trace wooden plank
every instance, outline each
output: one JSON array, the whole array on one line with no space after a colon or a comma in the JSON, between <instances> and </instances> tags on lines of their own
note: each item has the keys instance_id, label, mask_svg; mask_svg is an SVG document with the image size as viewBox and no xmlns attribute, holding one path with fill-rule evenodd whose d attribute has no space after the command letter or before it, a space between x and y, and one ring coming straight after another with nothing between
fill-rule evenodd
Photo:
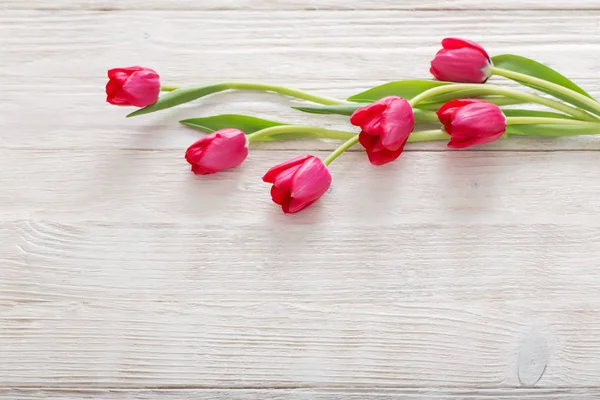
<instances>
[{"instance_id":1,"label":"wooden plank","mask_svg":"<svg viewBox=\"0 0 600 400\"><path fill-rule=\"evenodd\" d=\"M600 307L600 273L597 256L600 252L600 223L556 224L551 216L545 224L512 223L498 224L440 223L436 224L368 223L347 225L301 220L283 225L264 216L260 222L243 223L230 216L217 224L204 222L200 216L187 223L68 223L31 220L0 224L0 247L2 274L0 281L0 387L170 388L183 387L237 388L257 387L464 387L584 387L596 385L600 359L597 312Z\"/></svg>"},{"instance_id":2,"label":"wooden plank","mask_svg":"<svg viewBox=\"0 0 600 400\"><path fill-rule=\"evenodd\" d=\"M258 10L320 10L458 10L520 10L524 9L537 10L564 10L577 9L596 10L600 9L600 3L596 0L579 0L575 2L561 2L538 0L491 0L484 3L476 0L456 0L417 2L410 0L371 0L367 2L340 0L263 0L259 2L250 0L221 0L217 2L206 0L188 0L154 1L132 0L125 2L114 0L60 0L49 3L43 0L32 0L25 3L15 0L4 0L3 3L7 9L78 10L96 10L108 12L119 10L227 10L237 11Z\"/></svg>"},{"instance_id":3,"label":"wooden plank","mask_svg":"<svg viewBox=\"0 0 600 400\"><path fill-rule=\"evenodd\" d=\"M99 220L111 222L175 222L202 221L222 222L224 217L239 221L269 221L286 224L290 221L319 221L334 224L376 224L391 220L401 223L429 223L458 221L478 223L573 221L578 222L597 221L600 210L597 152L408 152L394 163L383 167L370 166L363 151L346 154L330 166L334 179L330 193L299 217L281 215L269 198L269 186L260 180L267 168L305 152L284 152L254 151L241 167L211 176L197 177L191 173L181 151L134 151L98 149L81 151L67 150L0 150L0 159L5 167L0 168L0 220L9 221L32 218L66 221ZM322 158L328 152L312 152Z\"/></svg>"},{"instance_id":4,"label":"wooden plank","mask_svg":"<svg viewBox=\"0 0 600 400\"><path fill-rule=\"evenodd\" d=\"M437 49L439 41L444 35L459 35L479 40L494 54L513 52L526 55L547 63L573 78L595 96L600 96L600 82L588 72L600 69L600 44L597 39L599 13L587 11L563 12L480 12L476 14L450 11L430 12L385 11L312 12L308 11L282 12L269 11L236 13L228 12L95 12L5 11L0 16L0 83L3 87L0 96L4 111L1 117L0 146L7 148L111 148L182 149L198 137L197 133L177 125L179 119L223 113L244 113L284 121L328 126L339 129L353 129L344 117L312 116L289 110L290 102L270 95L236 94L214 96L180 108L134 119L124 119L128 110L111 107L104 102L105 70L116 65L144 64L156 68L168 83L211 83L229 80L257 80L297 87L330 96L342 98L388 80L411 78L428 78L428 62ZM497 142L484 148L493 150L524 149L600 149L598 137L549 140L528 139ZM331 149L336 145L312 142L275 143L269 149L304 148ZM412 150L444 150L444 144L411 145ZM486 20L486 31L480 30L480 19Z\"/></svg>"},{"instance_id":5,"label":"wooden plank","mask_svg":"<svg viewBox=\"0 0 600 400\"><path fill-rule=\"evenodd\" d=\"M417 399L438 400L455 400L459 399L478 400L512 400L516 398L524 400L580 400L597 399L600 394L599 389L478 389L474 390L462 389L433 389L429 388L407 389L373 389L360 390L320 389L307 389L275 390L269 389L243 390L223 390L217 389L199 390L195 389L181 390L53 390L44 389L0 391L4 400L33 400L37 399L52 400L83 400L87 399L120 400L190 400L194 399L217 400L409 400Z\"/></svg>"}]
</instances>

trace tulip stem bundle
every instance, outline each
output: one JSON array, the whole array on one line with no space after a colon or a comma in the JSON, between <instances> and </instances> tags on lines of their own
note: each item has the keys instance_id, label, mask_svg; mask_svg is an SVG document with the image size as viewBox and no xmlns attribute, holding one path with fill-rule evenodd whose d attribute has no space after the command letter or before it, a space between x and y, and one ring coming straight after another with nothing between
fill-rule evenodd
<instances>
[{"instance_id":1,"label":"tulip stem bundle","mask_svg":"<svg viewBox=\"0 0 600 400\"><path fill-rule=\"evenodd\" d=\"M583 104L593 109L596 113L600 114L600 103L592 98L586 96L573 90L546 80L537 78L536 77L496 67L492 67L491 72L496 75L501 76L519 82L524 82L554 91Z\"/></svg>"},{"instance_id":2,"label":"tulip stem bundle","mask_svg":"<svg viewBox=\"0 0 600 400\"><path fill-rule=\"evenodd\" d=\"M114 105L140 107L126 116L132 117L168 109L220 92L235 90L244 90L274 93L307 102L293 108L302 112L345 116L358 131L334 130L316 126L292 124L244 115L226 114L182 120L181 124L207 133L188 148L184 157L197 175L212 174L238 166L248 157L250 143L313 138L344 142L323 160L311 155L302 155L274 166L265 173L262 181L271 184L271 198L286 213L295 213L311 205L326 193L332 181L328 166L347 150L360 143L370 163L376 166L392 162L401 155L407 143L437 141L446 141L449 148L458 149L481 145L512 136L571 136L600 134L600 103L569 79L545 65L521 56L506 54L490 57L483 47L472 41L447 37L430 64L430 72L437 80L410 80L391 82L377 86L343 100L322 96L283 86L249 82L226 82L205 86L184 87L161 85L158 74L151 69L138 66L108 70L107 101ZM535 91L523 91L486 82L492 75L509 79ZM420 125L437 123L443 128L433 129ZM547 108L543 110L521 107L530 104Z\"/></svg>"},{"instance_id":3,"label":"tulip stem bundle","mask_svg":"<svg viewBox=\"0 0 600 400\"><path fill-rule=\"evenodd\" d=\"M335 130L331 130L319 127L299 125L282 125L267 128L260 130L246 136L249 142L258 141L262 138L277 135L289 133L300 134L306 134L306 137L311 137L324 139L341 140L347 140L355 135L355 133Z\"/></svg>"}]
</instances>

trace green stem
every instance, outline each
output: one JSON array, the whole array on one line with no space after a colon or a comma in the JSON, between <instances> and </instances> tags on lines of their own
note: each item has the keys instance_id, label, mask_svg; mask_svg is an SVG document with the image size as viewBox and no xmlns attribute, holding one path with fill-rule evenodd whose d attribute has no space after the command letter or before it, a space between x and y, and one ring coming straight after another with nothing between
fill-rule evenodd
<instances>
[{"instance_id":1,"label":"green stem","mask_svg":"<svg viewBox=\"0 0 600 400\"><path fill-rule=\"evenodd\" d=\"M497 95L501 95L512 98L535 103L549 107L570 115L582 120L598 122L599 119L579 109L545 97L489 84L455 84L453 85L446 85L433 88L426 91L413 98L409 103L413 106L431 97L464 89L473 89L473 96L476 92L482 95L486 94Z\"/></svg>"},{"instance_id":2,"label":"green stem","mask_svg":"<svg viewBox=\"0 0 600 400\"><path fill-rule=\"evenodd\" d=\"M181 87L175 86L162 85L160 89L162 91L169 92L174 91L180 88Z\"/></svg>"},{"instance_id":3,"label":"green stem","mask_svg":"<svg viewBox=\"0 0 600 400\"><path fill-rule=\"evenodd\" d=\"M303 91L282 86L256 83L240 82L225 82L219 85L222 89L222 91L227 90L243 90L260 91L273 92L281 95L285 95L290 97L313 102L319 104L332 105L342 104L346 102L337 99L321 96L314 95L310 93ZM180 87L172 86L162 86L160 90L169 92L180 89Z\"/></svg>"},{"instance_id":4,"label":"green stem","mask_svg":"<svg viewBox=\"0 0 600 400\"><path fill-rule=\"evenodd\" d=\"M441 94L446 93L452 91L446 86L443 86L434 88L428 90L415 97L408 103L413 107L420 102L428 98ZM357 134L355 137L350 139L335 150L324 160L324 164L327 166L344 152L358 142L359 137ZM451 87L458 85L450 85ZM464 88L469 89L470 87Z\"/></svg>"},{"instance_id":5,"label":"green stem","mask_svg":"<svg viewBox=\"0 0 600 400\"><path fill-rule=\"evenodd\" d=\"M444 130L438 129L433 130L428 130L416 131L412 132L408 139L408 143L435 141L448 140L449 136ZM358 142L358 135L356 135L349 139L328 156L324 161L324 164L327 166L343 153Z\"/></svg>"},{"instance_id":6,"label":"green stem","mask_svg":"<svg viewBox=\"0 0 600 400\"><path fill-rule=\"evenodd\" d=\"M339 147L330 154L323 162L326 166L327 166L347 150L353 146L357 143L359 139L359 135L355 135L355 136L349 139Z\"/></svg>"},{"instance_id":7,"label":"green stem","mask_svg":"<svg viewBox=\"0 0 600 400\"><path fill-rule=\"evenodd\" d=\"M357 133L353 132L349 132L334 130L311 126L297 125L281 125L263 129L247 135L248 141L258 141L262 138L277 134L294 133L309 134L306 136L326 139L343 140L347 140L354 137Z\"/></svg>"},{"instance_id":8,"label":"green stem","mask_svg":"<svg viewBox=\"0 0 600 400\"><path fill-rule=\"evenodd\" d=\"M433 141L444 140L449 140L449 135L444 130L438 129L433 130L429 130L417 131L412 132L408 139L408 143L421 142Z\"/></svg>"},{"instance_id":9,"label":"green stem","mask_svg":"<svg viewBox=\"0 0 600 400\"><path fill-rule=\"evenodd\" d=\"M496 67L492 67L492 73L518 82L524 82L551 90L564 95L570 98L586 105L600 114L600 102L565 87L546 80L535 77L525 74Z\"/></svg>"},{"instance_id":10,"label":"green stem","mask_svg":"<svg viewBox=\"0 0 600 400\"><path fill-rule=\"evenodd\" d=\"M570 125L587 126L594 127L592 126L600 127L600 121L595 122L591 122L568 119L556 118L534 117L506 117L507 125L522 125L535 124L539 124L566 125Z\"/></svg>"}]
</instances>

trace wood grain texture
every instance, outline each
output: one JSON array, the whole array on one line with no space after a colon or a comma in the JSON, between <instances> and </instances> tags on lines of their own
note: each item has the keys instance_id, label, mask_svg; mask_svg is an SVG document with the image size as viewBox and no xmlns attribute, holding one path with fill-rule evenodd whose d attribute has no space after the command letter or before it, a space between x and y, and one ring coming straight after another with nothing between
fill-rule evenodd
<instances>
[{"instance_id":1,"label":"wood grain texture","mask_svg":"<svg viewBox=\"0 0 600 400\"><path fill-rule=\"evenodd\" d=\"M321 389L284 389L274 390L264 389L246 390L242 389L232 390L190 390L83 390L79 389L67 390L14 390L0 391L3 399L10 400L86 400L91 399L114 400L194 400L198 399L213 400L411 400L415 399L436 400L512 400L516 399L529 400L596 400L600 394L599 389L481 389L477 390L459 389L434 389L428 388L406 389L381 389L374 388L359 390Z\"/></svg>"},{"instance_id":2,"label":"wood grain texture","mask_svg":"<svg viewBox=\"0 0 600 400\"><path fill-rule=\"evenodd\" d=\"M484 2L473 0L437 0L421 2L416 2L412 0L371 0L367 1L329 0L263 0L259 1L245 0L221 0L217 2L206 0L174 0L166 1L130 0L125 2L116 0L60 0L49 2L42 0L30 0L26 3L15 0L3 0L3 4L7 9L76 10L95 10L107 12L122 10L228 10L236 11L257 10L293 10L297 11L346 10L463 10L467 11L495 9L500 10L569 10L573 9L582 10L600 10L600 2L596 0L578 0L574 2L564 2L541 0L491 0Z\"/></svg>"},{"instance_id":3,"label":"wood grain texture","mask_svg":"<svg viewBox=\"0 0 600 400\"><path fill-rule=\"evenodd\" d=\"M0 307L2 311L0 385L10 387L269 387L413 387L513 387L523 385L523 376L541 372L530 384L540 387L595 386L600 362L600 341L597 336L597 313L600 306L600 272L596 266L600 247L600 224L516 224L402 224L391 222L372 225L318 223L274 224L266 219L253 223L236 222L232 217L226 225L203 222L177 223L70 223L23 221L1 223L0 243L2 270ZM537 354L531 353L531 342L545 344L546 350Z\"/></svg>"},{"instance_id":4,"label":"wood grain texture","mask_svg":"<svg viewBox=\"0 0 600 400\"><path fill-rule=\"evenodd\" d=\"M5 11L0 16L0 72L5 76L0 97L3 106L0 146L7 148L97 148L162 149L187 147L199 133L177 125L180 119L226 113L243 113L271 119L354 130L343 116L313 116L290 110L289 104L297 104L273 95L245 93L217 95L171 110L132 119L123 118L129 110L106 105L103 93L106 70L113 66L137 64L149 65L158 70L166 82L186 84L211 83L229 80L257 80L293 86L330 96L343 98L389 80L415 78L428 79L428 62L438 49L440 39L447 34L477 39L493 54L512 52L523 54L547 63L574 79L596 97L600 97L600 82L589 71L600 70L599 12L485 12L471 13L446 11L432 12L381 11L359 12L192 12L91 12ZM528 138L497 142L484 147L491 150L526 149L600 149L598 136L541 140ZM271 144L268 149L333 149L335 144L311 141ZM410 145L411 150L445 150L444 143ZM487 21L484 32L476 22L483 17ZM32 112L34 116L24 124L23 119ZM497 83L509 82L498 78Z\"/></svg>"},{"instance_id":5,"label":"wood grain texture","mask_svg":"<svg viewBox=\"0 0 600 400\"><path fill-rule=\"evenodd\" d=\"M166 83L196 84L249 79L294 86L341 98L388 80L427 77L428 64L443 36L463 36L479 41L493 54L516 53L535 58L563 72L599 98L600 85L594 71L600 70L600 1L588 0L569 3L537 0L480 2L472 0L431 1L245 0L200 1L116 0L1 1L0 9L0 266L0 399L106 399L359 400L434 399L598 399L600 350L600 185L598 137L501 141L472 151L444 151L443 144L414 145L394 164L375 169L357 149L331 164L335 184L322 200L301 214L286 217L271 202L261 176L271 165L305 152L325 156L334 143L313 141L257 145L243 166L212 177L193 177L182 154L198 134L175 124L181 118L236 112L287 121L350 129L343 117L310 116L289 110L290 100L249 93L224 94L160 114L125 120L126 110L104 104L105 73L109 67L140 64L158 69Z\"/></svg>"},{"instance_id":6,"label":"wood grain texture","mask_svg":"<svg viewBox=\"0 0 600 400\"><path fill-rule=\"evenodd\" d=\"M413 152L404 154L397 162L380 168L371 166L362 152L347 153L330 166L334 179L329 195L299 215L285 216L270 202L269 185L261 181L262 175L273 165L304 153L297 151L282 152L254 151L242 166L213 176L194 176L183 158L184 151L140 151L115 149L79 151L67 150L2 150L0 157L8 167L0 170L0 220L9 221L24 219L56 219L60 221L153 222L224 222L223 215L228 215L226 221L263 222L282 224L327 223L331 227L358 224L376 225L390 220L400 223L470 222L478 224L502 222L596 222L600 213L600 187L598 183L598 152ZM327 152L312 151L323 158Z\"/></svg>"}]
</instances>

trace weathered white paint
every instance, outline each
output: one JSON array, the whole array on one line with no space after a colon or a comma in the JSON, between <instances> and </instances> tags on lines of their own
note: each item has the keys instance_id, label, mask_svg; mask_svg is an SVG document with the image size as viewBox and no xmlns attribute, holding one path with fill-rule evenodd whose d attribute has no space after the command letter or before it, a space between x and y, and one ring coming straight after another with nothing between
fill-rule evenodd
<instances>
[{"instance_id":1,"label":"weathered white paint","mask_svg":"<svg viewBox=\"0 0 600 400\"><path fill-rule=\"evenodd\" d=\"M565 73L596 97L600 97L600 81L588 71L600 71L599 12L579 11L565 13L549 12L447 11L409 12L405 11L327 12L297 11L292 12L172 11L117 12L71 11L7 11L0 13L0 48L7 53L0 65L4 79L0 99L3 103L3 128L0 132L0 147L18 148L85 148L94 147L147 149L184 148L199 134L177 124L180 119L226 113L241 113L290 122L331 126L340 129L354 129L343 116L313 116L291 110L288 105L299 104L267 94L240 93L215 95L177 109L130 119L123 118L129 110L112 107L105 103L102 93L107 68L140 63L157 69L169 84L208 84L229 80L257 80L293 86L330 96L344 98L385 81L401 79L429 79L428 64L444 35L457 35L478 40L493 54L513 52L538 59ZM484 147L490 149L600 149L597 138L584 137L553 140L519 139L500 142ZM335 146L314 142L275 143L268 148L310 148L331 149ZM444 149L444 144L410 144L409 149ZM497 83L511 83L503 78L493 79ZM23 125L23 115L34 115ZM480 18L485 18L485 31L481 27Z\"/></svg>"},{"instance_id":2,"label":"weathered white paint","mask_svg":"<svg viewBox=\"0 0 600 400\"><path fill-rule=\"evenodd\" d=\"M600 394L598 389L516 389L512 388L500 389L479 389L475 390L450 388L446 389L417 388L413 389L382 389L371 388L350 390L338 389L280 389L276 390L262 389L196 389L128 390L89 390L75 389L65 390L61 389L55 390L22 389L10 391L0 391L3 399L10 400L86 400L90 399L115 400L194 400L198 399L215 400L455 400L459 399L478 400L514 400L515 398L527 400L596 400Z\"/></svg>"},{"instance_id":3,"label":"weathered white paint","mask_svg":"<svg viewBox=\"0 0 600 400\"><path fill-rule=\"evenodd\" d=\"M5 7L9 9L18 9L87 10L91 9L106 12L122 10L204 10L230 10L235 11L258 10L278 10L311 11L332 10L336 11L357 10L432 10L446 9L476 11L492 9L507 10L595 10L600 10L600 3L596 0L578 0L574 2L565 2L553 0L491 0L484 2L473 0L447 0L442 2L438 0L417 2L413 0L371 0L367 1L353 0L262 0L258 1L246 0L222 0L215 2L204 0L171 0L167 2L159 0L130 0L126 2L115 0L58 0L50 3L44 0L30 0L26 3L15 0L4 0Z\"/></svg>"},{"instance_id":4,"label":"weathered white paint","mask_svg":"<svg viewBox=\"0 0 600 400\"><path fill-rule=\"evenodd\" d=\"M303 152L324 156L336 145L328 142L293 142L256 146L244 166L213 177L193 177L181 155L198 134L176 125L179 118L236 112L289 121L351 129L343 117L308 116L288 109L292 102L269 95L242 93L212 96L185 107L135 119L124 119L126 110L104 104L105 69L117 65L142 64L156 68L166 81L184 84L253 79L294 86L341 98L390 79L427 78L427 64L444 35L464 36L480 41L493 54L512 52L530 56L559 69L598 97L600 3L591 0L567 3L539 0L478 2L467 0L421 2L399 1L167 1L3 1L0 22L0 398L5 399L335 399L598 399L600 280L600 137L507 140L470 151L447 151L442 144L412 145L396 164L372 168L358 148L331 166L335 185L321 201L301 214L284 217L268 199L268 186L259 180L269 166Z\"/></svg>"}]
</instances>

